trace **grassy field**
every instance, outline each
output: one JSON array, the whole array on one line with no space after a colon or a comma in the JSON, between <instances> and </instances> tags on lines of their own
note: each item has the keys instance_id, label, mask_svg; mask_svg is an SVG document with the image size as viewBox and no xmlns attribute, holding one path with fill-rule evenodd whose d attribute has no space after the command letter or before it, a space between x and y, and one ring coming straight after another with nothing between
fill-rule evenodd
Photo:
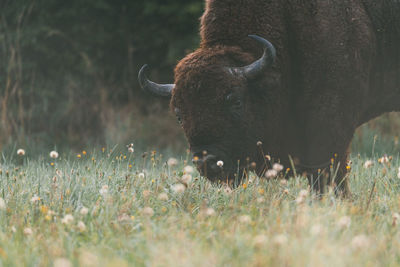
<instances>
[{"instance_id":1,"label":"grassy field","mask_svg":"<svg viewBox=\"0 0 400 267\"><path fill-rule=\"evenodd\" d=\"M0 196L0 265L33 266L244 266L395 266L400 265L400 201L400 180L398 176L399 159L396 155L386 163L379 163L377 158L352 157L351 186L353 196L351 200L338 199L331 192L318 201L308 190L306 178L296 177L288 181L280 179L268 180L253 176L237 189L231 189L211 184L198 176L197 172L185 167L187 158L170 160L155 152L143 157L140 153L101 150L71 155L62 154L57 158L52 158L47 154L35 159L30 159L29 152L12 160L4 157L1 165ZM365 164L366 160L372 160L373 165L366 169Z\"/></svg>"}]
</instances>

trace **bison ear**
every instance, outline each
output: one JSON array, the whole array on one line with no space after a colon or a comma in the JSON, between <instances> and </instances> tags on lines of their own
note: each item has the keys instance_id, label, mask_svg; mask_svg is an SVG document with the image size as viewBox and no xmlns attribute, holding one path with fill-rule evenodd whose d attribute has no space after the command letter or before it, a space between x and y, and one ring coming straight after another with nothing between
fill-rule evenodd
<instances>
[{"instance_id":1,"label":"bison ear","mask_svg":"<svg viewBox=\"0 0 400 267\"><path fill-rule=\"evenodd\" d=\"M248 79L253 79L261 74L269 67L274 63L276 56L276 50L274 46L267 40L263 38L256 35L249 35L249 37L261 43L264 47L264 51L262 57L248 66L240 67L228 67L228 71L234 75L238 76L242 76Z\"/></svg>"},{"instance_id":2,"label":"bison ear","mask_svg":"<svg viewBox=\"0 0 400 267\"><path fill-rule=\"evenodd\" d=\"M154 94L159 96L170 97L172 93L172 91L175 85L173 84L158 84L151 81L147 79L145 73L148 67L146 63L140 70L138 76L139 83L141 87L144 91L148 91Z\"/></svg>"}]
</instances>

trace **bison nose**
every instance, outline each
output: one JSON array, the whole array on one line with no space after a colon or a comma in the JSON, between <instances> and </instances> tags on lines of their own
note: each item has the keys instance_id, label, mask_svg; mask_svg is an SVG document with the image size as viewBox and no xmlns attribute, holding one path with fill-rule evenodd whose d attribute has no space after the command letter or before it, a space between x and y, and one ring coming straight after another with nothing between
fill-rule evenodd
<instances>
[{"instance_id":1,"label":"bison nose","mask_svg":"<svg viewBox=\"0 0 400 267\"><path fill-rule=\"evenodd\" d=\"M217 157L214 155L210 154L199 156L195 154L192 161L195 164L202 174L206 175L215 175L221 172L222 168L217 165Z\"/></svg>"}]
</instances>

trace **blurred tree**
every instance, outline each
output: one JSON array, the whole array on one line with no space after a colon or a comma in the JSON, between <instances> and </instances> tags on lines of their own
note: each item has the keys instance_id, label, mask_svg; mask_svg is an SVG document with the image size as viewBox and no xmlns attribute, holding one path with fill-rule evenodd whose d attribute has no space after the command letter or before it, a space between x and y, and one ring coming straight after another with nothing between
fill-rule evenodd
<instances>
[{"instance_id":1,"label":"blurred tree","mask_svg":"<svg viewBox=\"0 0 400 267\"><path fill-rule=\"evenodd\" d=\"M1 127L2 135L23 138L25 134L43 136L56 141L68 140L74 142L86 142L85 136L96 136L101 139L102 116L106 116L103 111L109 106L138 105L145 114L151 98L140 91L137 82L137 71L146 62L153 66L152 78L160 82L172 82L172 70L177 61L198 45L198 21L203 9L203 0L137 0L133 1L121 0L75 0L65 1L43 0L2 0L0 4L0 81ZM0 143L6 142L4 136Z\"/></svg>"}]
</instances>

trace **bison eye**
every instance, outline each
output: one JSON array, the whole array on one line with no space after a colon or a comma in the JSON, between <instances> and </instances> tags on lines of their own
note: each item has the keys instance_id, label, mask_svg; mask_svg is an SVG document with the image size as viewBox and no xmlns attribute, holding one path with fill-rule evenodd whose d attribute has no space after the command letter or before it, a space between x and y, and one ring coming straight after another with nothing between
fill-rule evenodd
<instances>
[{"instance_id":1,"label":"bison eye","mask_svg":"<svg viewBox=\"0 0 400 267\"><path fill-rule=\"evenodd\" d=\"M232 107L234 109L240 109L242 106L242 102L240 98L231 93L232 94L230 94L226 96L226 100L230 107Z\"/></svg>"},{"instance_id":2,"label":"bison eye","mask_svg":"<svg viewBox=\"0 0 400 267\"><path fill-rule=\"evenodd\" d=\"M182 121L180 115L180 110L178 108L174 108L176 109L174 110L179 124L182 124Z\"/></svg>"}]
</instances>

